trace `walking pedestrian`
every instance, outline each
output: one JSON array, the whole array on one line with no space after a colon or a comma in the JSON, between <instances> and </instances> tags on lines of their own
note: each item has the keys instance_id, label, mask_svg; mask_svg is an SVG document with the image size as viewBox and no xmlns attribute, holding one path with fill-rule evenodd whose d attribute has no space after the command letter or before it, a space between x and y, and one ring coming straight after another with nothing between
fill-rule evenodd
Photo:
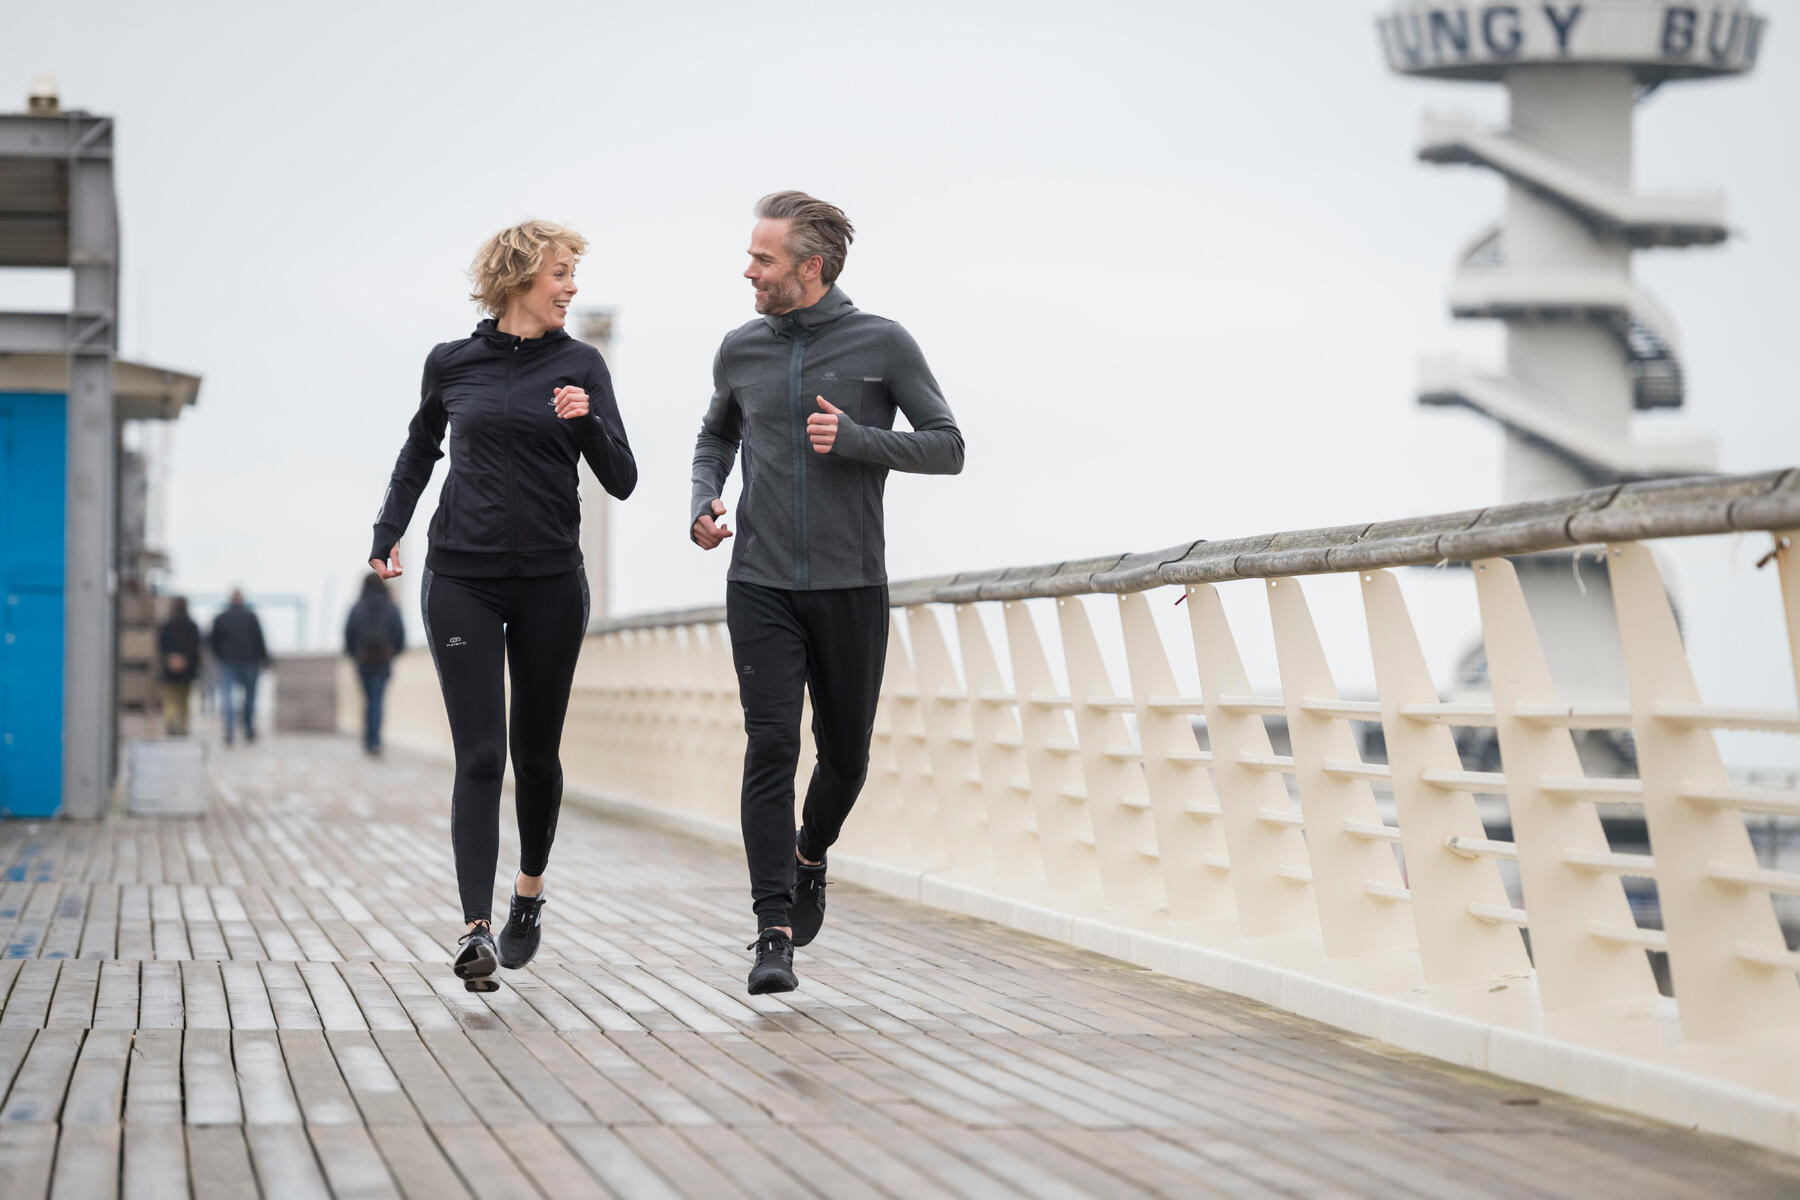
<instances>
[{"instance_id":1,"label":"walking pedestrian","mask_svg":"<svg viewBox=\"0 0 1800 1200\"><path fill-rule=\"evenodd\" d=\"M538 949L546 870L562 794L560 742L572 681L588 618L589 599L579 542L578 463L583 459L608 492L622 501L636 486L637 470L602 356L564 330L585 238L557 224L532 220L502 231L484 243L472 266L473 298L488 315L467 338L437 345L425 359L421 402L399 455L375 527L370 565L383 580L401 575L398 546L450 428L451 466L429 529L429 550L420 590L425 635L437 667L457 762L451 804L452 841L466 930L452 967L471 990L493 991L495 966L523 967ZM521 852L507 923L495 943L491 921L502 777L510 747ZM509 723L506 687L508 672L513 690Z\"/></svg>"},{"instance_id":2,"label":"walking pedestrian","mask_svg":"<svg viewBox=\"0 0 1800 1200\"><path fill-rule=\"evenodd\" d=\"M215 618L207 642L218 667L219 699L226 746L234 745L236 725L241 722L246 743L256 742L255 713L257 688L261 669L270 662L260 621L245 600L241 589L233 589L227 608Z\"/></svg>"},{"instance_id":3,"label":"walking pedestrian","mask_svg":"<svg viewBox=\"0 0 1800 1200\"><path fill-rule=\"evenodd\" d=\"M171 737L188 736L192 685L199 672L202 639L200 630L189 614L186 597L171 598L169 616L158 629L159 673L167 735Z\"/></svg>"},{"instance_id":4,"label":"walking pedestrian","mask_svg":"<svg viewBox=\"0 0 1800 1200\"><path fill-rule=\"evenodd\" d=\"M373 574L364 578L362 593L347 619L345 629L345 654L355 661L365 700L364 749L369 756L379 756L382 752L383 701L394 658L406 648L404 622L382 579Z\"/></svg>"},{"instance_id":5,"label":"walking pedestrian","mask_svg":"<svg viewBox=\"0 0 1800 1200\"><path fill-rule=\"evenodd\" d=\"M855 231L842 210L799 191L766 195L756 206L747 270L760 317L725 336L713 364L714 389L693 453L690 539L707 551L736 538L727 580L727 619L748 738L741 792L741 820L758 933L747 989L753 994L794 989L793 950L814 940L825 914L826 857L864 784L885 656L889 620L882 496L888 471L958 474L964 461L963 438L916 341L897 323L859 310L836 284ZM794 811L803 692L811 692L816 759L797 832ZM740 450L744 474L737 530L726 527L722 488ZM905 416L911 431L893 429L896 411Z\"/></svg>"}]
</instances>

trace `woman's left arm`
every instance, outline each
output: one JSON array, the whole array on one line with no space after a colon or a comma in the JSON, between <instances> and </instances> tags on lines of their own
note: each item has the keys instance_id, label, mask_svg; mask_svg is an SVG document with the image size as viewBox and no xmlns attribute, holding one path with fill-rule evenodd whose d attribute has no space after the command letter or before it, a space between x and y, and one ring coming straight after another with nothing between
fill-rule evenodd
<instances>
[{"instance_id":1,"label":"woman's left arm","mask_svg":"<svg viewBox=\"0 0 1800 1200\"><path fill-rule=\"evenodd\" d=\"M619 500L626 499L634 490L637 480L637 468L618 409L608 370L602 358L596 352L593 367L584 383L585 406L566 389L558 395L558 414L567 422L584 458L607 492Z\"/></svg>"}]
</instances>

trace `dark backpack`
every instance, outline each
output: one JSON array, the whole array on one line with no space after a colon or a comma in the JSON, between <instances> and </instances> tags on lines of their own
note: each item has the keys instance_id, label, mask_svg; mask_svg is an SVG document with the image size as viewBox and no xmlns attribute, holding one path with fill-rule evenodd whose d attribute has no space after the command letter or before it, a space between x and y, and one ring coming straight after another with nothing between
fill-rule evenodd
<instances>
[{"instance_id":1,"label":"dark backpack","mask_svg":"<svg viewBox=\"0 0 1800 1200\"><path fill-rule=\"evenodd\" d=\"M367 603L358 606L354 620L354 640L357 661L369 665L380 665L391 661L395 657L396 648L391 637L390 616L387 605Z\"/></svg>"}]
</instances>

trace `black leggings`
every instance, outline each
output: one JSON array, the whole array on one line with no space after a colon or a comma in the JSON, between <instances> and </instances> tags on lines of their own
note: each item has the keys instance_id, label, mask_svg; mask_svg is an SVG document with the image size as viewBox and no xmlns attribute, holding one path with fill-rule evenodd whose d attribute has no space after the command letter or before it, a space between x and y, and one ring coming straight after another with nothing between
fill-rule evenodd
<instances>
[{"instance_id":1,"label":"black leggings","mask_svg":"<svg viewBox=\"0 0 1800 1200\"><path fill-rule=\"evenodd\" d=\"M796 591L730 581L727 586L727 619L748 737L741 794L741 821L759 929L788 925L796 881L794 787L799 755L803 690L811 691L816 762L807 790L799 833L800 852L818 862L835 841L865 782L886 654L889 616L887 586Z\"/></svg>"},{"instance_id":2,"label":"black leggings","mask_svg":"<svg viewBox=\"0 0 1800 1200\"><path fill-rule=\"evenodd\" d=\"M499 842L499 806L508 747L508 720L504 671L510 670L512 703L510 743L523 874L535 876L545 872L563 792L559 748L575 668L588 619L586 573L579 569L552 576L490 579L442 576L425 570L420 596L426 637L436 663L455 751L455 779L452 798L452 842L465 921L490 920Z\"/></svg>"}]
</instances>

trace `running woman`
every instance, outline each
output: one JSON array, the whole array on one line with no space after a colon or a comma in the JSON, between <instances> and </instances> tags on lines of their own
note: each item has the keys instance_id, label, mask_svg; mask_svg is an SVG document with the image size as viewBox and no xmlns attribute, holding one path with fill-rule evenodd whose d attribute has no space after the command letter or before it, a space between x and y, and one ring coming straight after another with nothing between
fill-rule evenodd
<instances>
[{"instance_id":1,"label":"running woman","mask_svg":"<svg viewBox=\"0 0 1800 1200\"><path fill-rule=\"evenodd\" d=\"M424 363L421 404L410 424L376 522L369 565L385 580L402 574L398 545L450 429L451 465L428 533L429 550L420 590L425 632L439 675L455 751L455 778L451 800L452 843L466 930L452 968L471 991L493 991L495 967L523 968L538 950L545 873L562 796L560 742L573 676L588 620L589 598L579 541L578 463L583 458L608 493L622 500L636 487L637 471L602 356L564 330L585 239L553 222L528 221L497 233L483 245L472 266L473 300L489 314L468 338L435 346ZM509 729L521 854L507 921L496 942L490 929L502 778L507 759ZM509 671L513 691L509 724L504 675Z\"/></svg>"},{"instance_id":2,"label":"running woman","mask_svg":"<svg viewBox=\"0 0 1800 1200\"><path fill-rule=\"evenodd\" d=\"M863 785L884 665L889 621L882 496L888 471L956 475L965 460L962 436L917 343L898 323L860 311L836 285L855 231L841 209L798 191L767 195L756 206L747 270L759 318L726 335L713 364L714 387L693 458L690 539L708 551L736 537L727 580L727 619L748 738L741 792L741 821L759 930L747 990L752 994L793 990L793 947L810 944L824 920L827 857ZM797 832L794 811L803 692L810 688L817 755ZM736 531L724 524L723 485L741 448L744 478ZM906 416L911 431L893 429L896 411Z\"/></svg>"}]
</instances>

